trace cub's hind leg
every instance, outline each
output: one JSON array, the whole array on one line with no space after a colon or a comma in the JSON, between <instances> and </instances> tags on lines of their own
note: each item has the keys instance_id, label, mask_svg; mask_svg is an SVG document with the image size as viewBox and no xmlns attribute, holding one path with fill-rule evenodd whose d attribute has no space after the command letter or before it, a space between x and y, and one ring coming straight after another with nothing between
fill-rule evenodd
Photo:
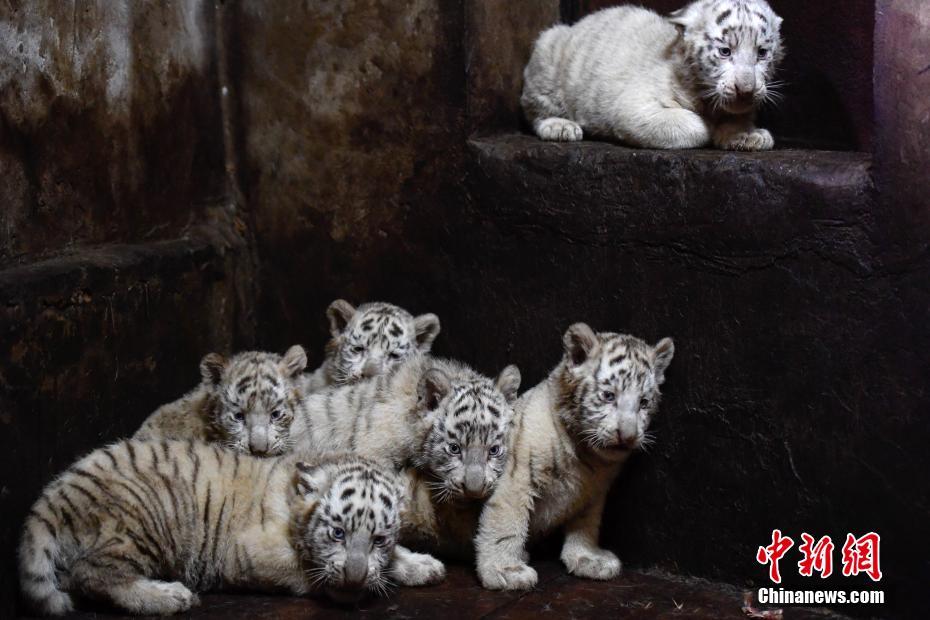
<instances>
[{"instance_id":1,"label":"cub's hind leg","mask_svg":"<svg viewBox=\"0 0 930 620\"><path fill-rule=\"evenodd\" d=\"M562 97L561 77L559 64L569 29L566 25L559 25L544 31L536 41L530 60L524 72L524 86L521 97L521 105L528 121L532 124L533 130L539 138L549 141L577 141L582 139L583 131L580 124L570 119Z\"/></svg>"},{"instance_id":2,"label":"cub's hind leg","mask_svg":"<svg viewBox=\"0 0 930 620\"><path fill-rule=\"evenodd\" d=\"M698 113L679 107L664 107L657 102L645 104L641 102L630 102L623 105L623 113L617 115L618 120L615 129L616 137L635 146L658 149L687 149L700 148L709 144L711 139L711 131L706 121Z\"/></svg>"},{"instance_id":3,"label":"cub's hind leg","mask_svg":"<svg viewBox=\"0 0 930 620\"><path fill-rule=\"evenodd\" d=\"M152 579L140 574L131 562L114 555L101 556L93 555L77 561L71 568L68 589L91 599L108 602L119 608L134 614L143 615L168 615L186 611L200 602L197 596L181 582L169 582Z\"/></svg>"}]
</instances>

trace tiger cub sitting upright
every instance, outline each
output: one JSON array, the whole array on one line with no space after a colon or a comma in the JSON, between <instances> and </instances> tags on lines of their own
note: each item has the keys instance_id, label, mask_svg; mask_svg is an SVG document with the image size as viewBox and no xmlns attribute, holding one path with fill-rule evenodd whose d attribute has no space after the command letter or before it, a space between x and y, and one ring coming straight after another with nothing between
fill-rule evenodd
<instances>
[{"instance_id":1,"label":"tiger cub sitting upright","mask_svg":"<svg viewBox=\"0 0 930 620\"><path fill-rule=\"evenodd\" d=\"M587 324L573 324L563 336L564 357L545 381L523 394L515 405L515 428L511 436L511 462L482 511L478 533L475 540L478 573L483 586L494 589L526 589L536 585L536 572L525 562L527 537L541 536L563 525L566 534L560 558L573 575L595 579L609 579L619 574L621 563L614 554L597 546L601 519L607 491L631 452L647 440L646 430L658 406L661 386L674 353L673 341L667 338L652 346L632 336L610 333L594 333Z\"/></svg>"},{"instance_id":2,"label":"tiger cub sitting upright","mask_svg":"<svg viewBox=\"0 0 930 620\"><path fill-rule=\"evenodd\" d=\"M163 405L148 417L132 438L139 440L159 439L198 440L220 443L227 447L259 456L282 455L290 450L289 430L302 398L300 379L307 364L306 353L300 345L294 345L282 356L272 353L253 351L239 353L228 359L214 352L205 356L200 365L202 381L195 389L176 401Z\"/></svg>"},{"instance_id":3,"label":"tiger cub sitting upright","mask_svg":"<svg viewBox=\"0 0 930 620\"><path fill-rule=\"evenodd\" d=\"M772 78L783 56L780 28L782 21L764 0L698 0L666 17L640 6L620 6L593 13L571 26L557 25L543 32L537 40L525 72L521 103L535 133L544 140L577 141L587 134L614 139L636 147L664 149L698 148L710 144L722 149L755 151L773 149L774 141L769 131L754 126L756 108L763 102L777 98Z\"/></svg>"},{"instance_id":4,"label":"tiger cub sitting upright","mask_svg":"<svg viewBox=\"0 0 930 620\"><path fill-rule=\"evenodd\" d=\"M198 442L140 442L128 440L97 450L83 458L48 485L26 519L19 554L20 578L24 597L36 612L54 615L72 612L76 598L103 601L133 614L160 615L184 612L199 602L195 592L226 588L289 592L298 595L320 590L341 601L355 600L366 591L383 591L389 574L404 585L420 585L440 580L445 575L442 563L427 555L413 553L396 545L407 495L406 481L383 464L353 457L338 457L307 465L294 456L266 459L249 457Z\"/></svg>"},{"instance_id":5,"label":"tiger cub sitting upright","mask_svg":"<svg viewBox=\"0 0 930 620\"><path fill-rule=\"evenodd\" d=\"M416 352L428 353L441 327L437 316L429 313L414 317L404 309L392 304L380 302L367 303L355 308L345 300L339 299L330 304L326 313L329 320L332 337L325 348L325 359L322 365L304 378L303 389L307 392L318 391L327 387L346 385L383 374Z\"/></svg>"}]
</instances>

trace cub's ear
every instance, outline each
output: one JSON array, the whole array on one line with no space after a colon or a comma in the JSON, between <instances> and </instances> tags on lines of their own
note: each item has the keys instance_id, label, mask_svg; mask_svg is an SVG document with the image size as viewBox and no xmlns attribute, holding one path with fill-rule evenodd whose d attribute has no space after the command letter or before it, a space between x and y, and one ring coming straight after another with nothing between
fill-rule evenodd
<instances>
[{"instance_id":1,"label":"cub's ear","mask_svg":"<svg viewBox=\"0 0 930 620\"><path fill-rule=\"evenodd\" d=\"M690 5L669 13L667 18L669 22L675 26L679 33L679 35L683 34L689 28L693 27L695 23L694 11L688 10L692 8Z\"/></svg>"},{"instance_id":2,"label":"cub's ear","mask_svg":"<svg viewBox=\"0 0 930 620\"><path fill-rule=\"evenodd\" d=\"M585 362L597 346L598 342L597 337L593 330L586 323L577 323L570 326L563 337L563 343L564 349L569 359L573 365L579 365Z\"/></svg>"},{"instance_id":3,"label":"cub's ear","mask_svg":"<svg viewBox=\"0 0 930 620\"><path fill-rule=\"evenodd\" d=\"M346 327L348 323L355 314L356 310L353 306L343 299L337 299L330 304L326 312L330 325L330 329L332 337L338 337Z\"/></svg>"},{"instance_id":4,"label":"cub's ear","mask_svg":"<svg viewBox=\"0 0 930 620\"><path fill-rule=\"evenodd\" d=\"M657 343L654 348L654 358L656 378L657 384L662 384L665 379L665 372L673 358L675 349L672 338L664 338Z\"/></svg>"},{"instance_id":5,"label":"cub's ear","mask_svg":"<svg viewBox=\"0 0 930 620\"><path fill-rule=\"evenodd\" d=\"M329 476L325 467L317 465L312 465L305 462L298 462L296 465L297 471L295 477L295 485L298 495L307 499L313 499L318 500L327 489L329 485Z\"/></svg>"},{"instance_id":6,"label":"cub's ear","mask_svg":"<svg viewBox=\"0 0 930 620\"><path fill-rule=\"evenodd\" d=\"M200 370L203 382L215 386L219 384L221 380L223 371L227 364L226 358L216 353L209 353L200 361Z\"/></svg>"},{"instance_id":7,"label":"cub's ear","mask_svg":"<svg viewBox=\"0 0 930 620\"><path fill-rule=\"evenodd\" d=\"M436 368L431 368L424 374L419 383L418 388L418 396L420 401L424 403L427 410L432 411L436 409L441 401L451 392L451 383L450 379L446 373Z\"/></svg>"},{"instance_id":8,"label":"cub's ear","mask_svg":"<svg viewBox=\"0 0 930 620\"><path fill-rule=\"evenodd\" d=\"M288 377L292 378L303 372L307 365L307 358L305 350L299 345L294 345L288 349L282 358L279 364L279 368L282 374Z\"/></svg>"},{"instance_id":9,"label":"cub's ear","mask_svg":"<svg viewBox=\"0 0 930 620\"><path fill-rule=\"evenodd\" d=\"M433 342L440 331L440 322L437 316L431 313L427 313L416 317L414 320L417 348L422 352L427 354L430 350Z\"/></svg>"},{"instance_id":10,"label":"cub's ear","mask_svg":"<svg viewBox=\"0 0 930 620\"><path fill-rule=\"evenodd\" d=\"M503 394L508 403L512 403L516 400L521 381L521 373L516 365L507 365L501 372L496 379L495 384L496 388Z\"/></svg>"}]
</instances>

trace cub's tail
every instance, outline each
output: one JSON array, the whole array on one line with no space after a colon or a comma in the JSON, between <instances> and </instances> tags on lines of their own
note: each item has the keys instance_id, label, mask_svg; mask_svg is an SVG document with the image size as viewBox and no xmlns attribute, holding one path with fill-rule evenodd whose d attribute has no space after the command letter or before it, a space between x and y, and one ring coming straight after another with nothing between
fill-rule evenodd
<instances>
[{"instance_id":1,"label":"cub's tail","mask_svg":"<svg viewBox=\"0 0 930 620\"><path fill-rule=\"evenodd\" d=\"M47 615L61 615L73 611L74 607L72 599L66 592L60 590L55 568L60 555L58 532L52 512L42 506L45 502L40 500L29 514L26 520L19 551L19 565L21 589L32 610Z\"/></svg>"}]
</instances>

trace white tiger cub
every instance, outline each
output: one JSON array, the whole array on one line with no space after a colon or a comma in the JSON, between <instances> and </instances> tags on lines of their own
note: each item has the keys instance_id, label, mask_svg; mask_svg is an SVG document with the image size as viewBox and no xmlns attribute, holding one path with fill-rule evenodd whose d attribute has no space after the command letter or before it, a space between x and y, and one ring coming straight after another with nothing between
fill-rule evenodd
<instances>
[{"instance_id":1,"label":"white tiger cub","mask_svg":"<svg viewBox=\"0 0 930 620\"><path fill-rule=\"evenodd\" d=\"M674 353L673 341L666 337L653 347L632 336L610 333L595 334L585 323L572 324L563 337L565 355L546 380L522 395L516 404L511 459L492 496L485 502L475 543L479 578L485 587L495 589L526 589L536 585L536 571L527 564L525 546L529 537L541 536L563 525L566 536L560 557L571 574L594 579L610 579L618 574L622 564L612 552L598 547L601 516L608 490L631 451L648 441L646 431L660 399L659 389Z\"/></svg>"},{"instance_id":2,"label":"white tiger cub","mask_svg":"<svg viewBox=\"0 0 930 620\"><path fill-rule=\"evenodd\" d=\"M304 391L309 392L318 391L332 385L346 385L383 374L416 352L428 353L440 329L440 322L435 314L428 313L414 317L407 311L393 304L377 302L363 304L356 308L343 299L332 301L326 312L332 337L325 348L325 359L322 365L304 378Z\"/></svg>"},{"instance_id":3,"label":"white tiger cub","mask_svg":"<svg viewBox=\"0 0 930 620\"><path fill-rule=\"evenodd\" d=\"M536 134L544 140L576 141L587 135L616 139L632 146L663 149L699 148L710 144L728 150L770 150L775 144L769 131L754 126L755 110L759 104L777 97L771 79L784 54L780 30L782 20L764 0L698 0L666 17L639 6L621 6L593 13L572 26L557 25L540 34L525 72L521 104Z\"/></svg>"},{"instance_id":4,"label":"white tiger cub","mask_svg":"<svg viewBox=\"0 0 930 620\"><path fill-rule=\"evenodd\" d=\"M391 372L359 384L334 388L308 395L304 400L303 415L295 418L291 431L295 450L308 451L331 450L349 452L391 462L400 467L411 465L435 479L434 486L439 498L483 498L492 490L506 463L507 445L513 413L512 406L520 384L520 373L516 366L507 366L494 381L460 363L419 354L415 354Z\"/></svg>"},{"instance_id":5,"label":"white tiger cub","mask_svg":"<svg viewBox=\"0 0 930 620\"><path fill-rule=\"evenodd\" d=\"M307 364L306 353L300 345L294 345L282 356L273 353L250 351L237 354L228 359L216 353L207 354L200 363L202 381L196 388L181 398L160 407L147 418L132 438L139 440L162 439L193 439L220 443L227 447L259 456L282 455L290 449L289 428L301 401L300 378Z\"/></svg>"},{"instance_id":6,"label":"white tiger cub","mask_svg":"<svg viewBox=\"0 0 930 620\"><path fill-rule=\"evenodd\" d=\"M298 595L320 590L339 600L353 600L366 591L383 591L389 575L406 586L436 582L445 575L442 563L428 555L416 554L396 545L407 495L406 481L383 464L353 457L335 457L307 465L294 456L268 459L250 457L198 442L122 442L91 452L48 485L26 519L19 554L21 588L33 610L53 616L73 611L76 598L104 601L133 614L170 614L186 611L199 602L195 592L227 587L286 592Z\"/></svg>"}]
</instances>

